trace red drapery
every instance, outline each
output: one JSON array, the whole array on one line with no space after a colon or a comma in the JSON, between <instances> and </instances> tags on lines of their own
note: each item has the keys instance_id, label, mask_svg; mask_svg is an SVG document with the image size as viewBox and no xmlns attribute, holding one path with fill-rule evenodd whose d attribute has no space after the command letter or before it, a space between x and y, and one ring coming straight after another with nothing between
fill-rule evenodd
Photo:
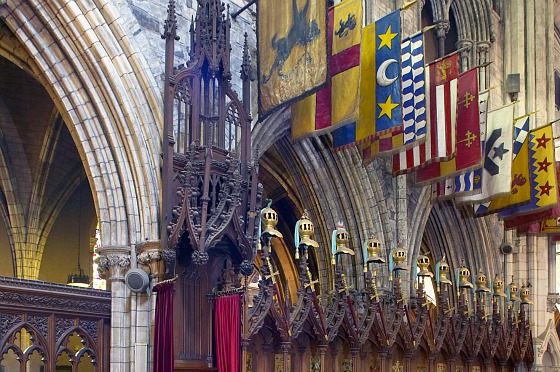
<instances>
[{"instance_id":1,"label":"red drapery","mask_svg":"<svg viewBox=\"0 0 560 372\"><path fill-rule=\"evenodd\" d=\"M221 297L215 299L215 322L216 356L218 372L239 372L240 354L241 320L240 315L240 294Z\"/></svg>"},{"instance_id":2,"label":"red drapery","mask_svg":"<svg viewBox=\"0 0 560 372\"><path fill-rule=\"evenodd\" d=\"M153 289L157 294L155 313L153 353L153 372L171 372L174 368L173 328L173 308L174 286L174 282L158 283Z\"/></svg>"}]
</instances>

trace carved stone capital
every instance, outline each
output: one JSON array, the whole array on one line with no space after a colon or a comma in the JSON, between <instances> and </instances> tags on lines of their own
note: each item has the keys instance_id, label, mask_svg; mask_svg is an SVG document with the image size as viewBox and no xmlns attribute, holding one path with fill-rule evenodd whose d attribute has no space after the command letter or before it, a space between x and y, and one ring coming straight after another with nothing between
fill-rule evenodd
<instances>
[{"instance_id":1,"label":"carved stone capital","mask_svg":"<svg viewBox=\"0 0 560 372\"><path fill-rule=\"evenodd\" d=\"M457 49L462 51L460 52L462 53L470 53L474 44L472 40L464 39L463 40L459 40L456 44Z\"/></svg>"},{"instance_id":2,"label":"carved stone capital","mask_svg":"<svg viewBox=\"0 0 560 372\"><path fill-rule=\"evenodd\" d=\"M130 266L130 248L127 246L111 246L109 247L103 247L97 250L99 254L98 263L100 268L100 272L108 272L110 281L124 281L124 275Z\"/></svg>"},{"instance_id":3,"label":"carved stone capital","mask_svg":"<svg viewBox=\"0 0 560 372\"><path fill-rule=\"evenodd\" d=\"M449 30L450 28L450 22L447 20L442 20L436 23L436 32L437 38L444 38Z\"/></svg>"},{"instance_id":4,"label":"carved stone capital","mask_svg":"<svg viewBox=\"0 0 560 372\"><path fill-rule=\"evenodd\" d=\"M159 279L165 276L163 253L160 249L160 241L146 241L136 245L137 257L138 264L149 267L150 273L150 277Z\"/></svg>"},{"instance_id":5,"label":"carved stone capital","mask_svg":"<svg viewBox=\"0 0 560 372\"><path fill-rule=\"evenodd\" d=\"M479 54L486 53L488 53L490 49L491 45L491 42L487 41L484 41L477 43L477 50Z\"/></svg>"},{"instance_id":6,"label":"carved stone capital","mask_svg":"<svg viewBox=\"0 0 560 372\"><path fill-rule=\"evenodd\" d=\"M560 294L556 293L554 294L548 294L547 299L547 311L552 313L553 312L556 310L556 304L560 304Z\"/></svg>"}]
</instances>

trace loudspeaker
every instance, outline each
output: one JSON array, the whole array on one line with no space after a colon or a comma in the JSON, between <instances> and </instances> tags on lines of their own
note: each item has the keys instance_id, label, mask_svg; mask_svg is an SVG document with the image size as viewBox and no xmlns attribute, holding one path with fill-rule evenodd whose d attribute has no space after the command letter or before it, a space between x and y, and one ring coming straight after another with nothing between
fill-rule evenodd
<instances>
[{"instance_id":1,"label":"loudspeaker","mask_svg":"<svg viewBox=\"0 0 560 372\"><path fill-rule=\"evenodd\" d=\"M501 244L499 248L502 254L507 255L511 254L513 251L513 247L511 243L505 242Z\"/></svg>"},{"instance_id":2,"label":"loudspeaker","mask_svg":"<svg viewBox=\"0 0 560 372\"><path fill-rule=\"evenodd\" d=\"M145 292L149 285L149 277L147 273L143 270L138 268L133 268L128 271L125 276L125 282L128 288L132 291L136 293L140 293Z\"/></svg>"}]
</instances>

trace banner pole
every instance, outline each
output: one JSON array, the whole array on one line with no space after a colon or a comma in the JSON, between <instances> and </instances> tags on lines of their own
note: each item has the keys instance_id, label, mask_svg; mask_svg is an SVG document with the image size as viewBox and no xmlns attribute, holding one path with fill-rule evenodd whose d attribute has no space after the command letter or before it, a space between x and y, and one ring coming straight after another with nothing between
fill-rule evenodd
<instances>
[{"instance_id":1,"label":"banner pole","mask_svg":"<svg viewBox=\"0 0 560 372\"><path fill-rule=\"evenodd\" d=\"M230 14L233 19L234 19L240 14L248 8L257 2L257 0L252 0L235 12L231 13Z\"/></svg>"}]
</instances>

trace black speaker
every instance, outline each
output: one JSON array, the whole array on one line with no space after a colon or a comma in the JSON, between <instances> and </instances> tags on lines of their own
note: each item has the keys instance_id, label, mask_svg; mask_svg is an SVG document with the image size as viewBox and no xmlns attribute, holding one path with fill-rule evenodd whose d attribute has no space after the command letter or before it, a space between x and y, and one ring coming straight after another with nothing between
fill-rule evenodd
<instances>
[{"instance_id":1,"label":"black speaker","mask_svg":"<svg viewBox=\"0 0 560 372\"><path fill-rule=\"evenodd\" d=\"M505 242L501 244L499 248L502 254L507 255L511 254L513 252L513 248L512 244L508 242Z\"/></svg>"},{"instance_id":2,"label":"black speaker","mask_svg":"<svg viewBox=\"0 0 560 372\"><path fill-rule=\"evenodd\" d=\"M134 268L129 270L125 276L125 282L130 290L136 293L140 293L145 292L149 285L149 276L143 269Z\"/></svg>"}]
</instances>

